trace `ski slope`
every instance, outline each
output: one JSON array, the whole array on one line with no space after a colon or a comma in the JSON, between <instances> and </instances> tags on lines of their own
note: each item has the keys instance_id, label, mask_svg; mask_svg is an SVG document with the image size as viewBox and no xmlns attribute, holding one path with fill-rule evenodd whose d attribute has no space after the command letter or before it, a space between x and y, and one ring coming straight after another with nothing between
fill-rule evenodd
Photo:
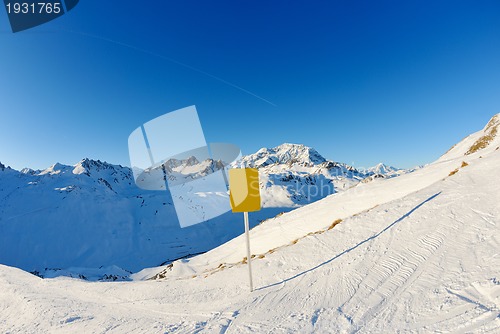
<instances>
[{"instance_id":1,"label":"ski slope","mask_svg":"<svg viewBox=\"0 0 500 334\"><path fill-rule=\"evenodd\" d=\"M251 230L255 292L248 292L247 266L242 262L245 252L244 238L238 237L205 254L174 262L172 266L146 269L134 275L134 282L92 282L68 278L42 279L15 268L0 265L0 332L23 332L196 333L200 332L217 333L332 333L444 332L463 333L477 332L500 333L500 245L499 138L495 137L486 147L465 156L472 145L485 135L486 128L465 139L437 161L412 173L389 179L377 179L266 221ZM165 278L157 280L145 280L159 273Z\"/></svg>"}]
</instances>

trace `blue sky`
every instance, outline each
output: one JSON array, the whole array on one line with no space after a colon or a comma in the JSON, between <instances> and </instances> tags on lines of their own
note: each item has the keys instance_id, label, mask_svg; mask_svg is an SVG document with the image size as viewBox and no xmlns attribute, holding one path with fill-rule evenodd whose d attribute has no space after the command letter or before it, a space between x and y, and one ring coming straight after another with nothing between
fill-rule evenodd
<instances>
[{"instance_id":1,"label":"blue sky","mask_svg":"<svg viewBox=\"0 0 500 334\"><path fill-rule=\"evenodd\" d=\"M300 143L314 147L327 158L366 167L382 161L403 168L433 161L464 136L482 128L492 115L500 112L500 5L497 1L157 1L142 2L86 0L62 17L34 29L14 34L10 30L5 10L0 11L0 161L15 168L45 168L56 162L73 164L86 157L129 166L127 138L136 127L164 113L195 104L208 142L232 142L240 146L245 154L286 142Z\"/></svg>"}]
</instances>

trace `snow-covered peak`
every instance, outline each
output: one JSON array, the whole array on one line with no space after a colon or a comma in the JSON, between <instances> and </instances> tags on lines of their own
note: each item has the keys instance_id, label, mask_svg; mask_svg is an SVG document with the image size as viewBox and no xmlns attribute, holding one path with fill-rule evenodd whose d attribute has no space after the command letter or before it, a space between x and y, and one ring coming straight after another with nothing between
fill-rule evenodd
<instances>
[{"instance_id":1,"label":"snow-covered peak","mask_svg":"<svg viewBox=\"0 0 500 334\"><path fill-rule=\"evenodd\" d=\"M5 164L4 166L0 161L0 171L4 171L6 167L5 168Z\"/></svg>"},{"instance_id":2,"label":"snow-covered peak","mask_svg":"<svg viewBox=\"0 0 500 334\"><path fill-rule=\"evenodd\" d=\"M76 164L71 166L72 165L65 165L60 163L56 163L48 168L40 172L39 175L47 175L45 174L53 175L69 173L76 174L76 175L83 174L90 175L91 170L99 170L112 168L112 165L102 162L98 160L97 161L86 158Z\"/></svg>"},{"instance_id":3,"label":"snow-covered peak","mask_svg":"<svg viewBox=\"0 0 500 334\"><path fill-rule=\"evenodd\" d=\"M103 161L85 158L76 164L72 166L72 174L84 174L89 176L93 173L97 173L100 174L107 171L111 174L116 174L116 172L120 170L128 174L129 169L120 165L114 165Z\"/></svg>"},{"instance_id":4,"label":"snow-covered peak","mask_svg":"<svg viewBox=\"0 0 500 334\"><path fill-rule=\"evenodd\" d=\"M30 168L24 168L20 170L21 175L22 174L35 175L37 172L34 170Z\"/></svg>"},{"instance_id":5,"label":"snow-covered peak","mask_svg":"<svg viewBox=\"0 0 500 334\"><path fill-rule=\"evenodd\" d=\"M267 166L273 164L288 164L290 165L295 164L312 167L312 166L320 164L327 160L319 154L315 149L301 144L285 143L273 148L262 148L254 154L243 157L242 161L245 166L258 168Z\"/></svg>"},{"instance_id":6,"label":"snow-covered peak","mask_svg":"<svg viewBox=\"0 0 500 334\"><path fill-rule=\"evenodd\" d=\"M85 158L81 160L81 161L74 165L74 168L72 172L74 174L85 174L89 175L92 169L100 169L102 168L104 164L109 165L106 163L102 163L100 160L96 161L91 159Z\"/></svg>"},{"instance_id":7,"label":"snow-covered peak","mask_svg":"<svg viewBox=\"0 0 500 334\"><path fill-rule=\"evenodd\" d=\"M55 175L60 174L66 172L71 169L72 169L72 166L65 165L58 163L56 163L54 164L48 168L40 172L39 175Z\"/></svg>"},{"instance_id":8,"label":"snow-covered peak","mask_svg":"<svg viewBox=\"0 0 500 334\"><path fill-rule=\"evenodd\" d=\"M202 175L207 175L212 173L223 168L224 166L222 161L218 160L214 160L210 158L200 161L194 156L191 156L185 159L178 159L172 158L166 161L161 165L153 168L158 168L162 167L167 174L173 174L177 173L187 175L193 175L197 174Z\"/></svg>"},{"instance_id":9,"label":"snow-covered peak","mask_svg":"<svg viewBox=\"0 0 500 334\"><path fill-rule=\"evenodd\" d=\"M53 189L67 189L95 187L95 184L99 184L110 190L115 191L120 189L126 191L131 184L132 176L132 172L130 168L119 165L113 165L102 161L85 158L73 165L65 165L60 163L56 163L45 170L39 171L34 171L28 168L22 169L21 174L35 176L34 184L41 180L47 180L46 177L50 177L58 185Z\"/></svg>"},{"instance_id":10,"label":"snow-covered peak","mask_svg":"<svg viewBox=\"0 0 500 334\"><path fill-rule=\"evenodd\" d=\"M389 175L399 172L401 169L382 163L377 164L377 165L367 169L368 174L372 174Z\"/></svg>"},{"instance_id":11,"label":"snow-covered peak","mask_svg":"<svg viewBox=\"0 0 500 334\"><path fill-rule=\"evenodd\" d=\"M162 165L168 171L170 171L181 166L190 166L194 165L199 164L199 162L197 158L193 156L190 157L186 159L181 159L171 158L164 162Z\"/></svg>"}]
</instances>

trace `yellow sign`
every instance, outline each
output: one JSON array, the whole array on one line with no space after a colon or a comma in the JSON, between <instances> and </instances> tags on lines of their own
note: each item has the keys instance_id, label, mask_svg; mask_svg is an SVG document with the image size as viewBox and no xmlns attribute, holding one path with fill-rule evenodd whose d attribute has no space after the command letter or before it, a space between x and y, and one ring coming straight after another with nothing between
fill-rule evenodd
<instances>
[{"instance_id":1,"label":"yellow sign","mask_svg":"<svg viewBox=\"0 0 500 334\"><path fill-rule=\"evenodd\" d=\"M233 169L229 169L229 179L230 201L232 212L248 212L259 211L261 207L259 180L258 170L254 168L249 168L241 169L235 168Z\"/></svg>"}]
</instances>

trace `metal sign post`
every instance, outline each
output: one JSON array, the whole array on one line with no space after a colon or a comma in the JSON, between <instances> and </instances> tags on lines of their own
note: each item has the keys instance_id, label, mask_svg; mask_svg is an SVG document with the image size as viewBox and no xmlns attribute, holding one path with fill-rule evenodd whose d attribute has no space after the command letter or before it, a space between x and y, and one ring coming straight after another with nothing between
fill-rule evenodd
<instances>
[{"instance_id":1,"label":"metal sign post","mask_svg":"<svg viewBox=\"0 0 500 334\"><path fill-rule=\"evenodd\" d=\"M229 169L229 176L230 201L232 212L243 212L244 216L245 233L247 253L247 258L249 277L250 291L253 292L253 284L251 264L250 238L249 235L249 223L248 212L251 212L260 210L260 194L259 177L257 169L249 168L243 169Z\"/></svg>"},{"instance_id":2,"label":"metal sign post","mask_svg":"<svg viewBox=\"0 0 500 334\"><path fill-rule=\"evenodd\" d=\"M247 261L248 265L249 275L250 290L252 293L253 289L252 271L251 264L251 255L250 246L249 229L248 212L244 212L245 236L246 235L247 256Z\"/></svg>"}]
</instances>

